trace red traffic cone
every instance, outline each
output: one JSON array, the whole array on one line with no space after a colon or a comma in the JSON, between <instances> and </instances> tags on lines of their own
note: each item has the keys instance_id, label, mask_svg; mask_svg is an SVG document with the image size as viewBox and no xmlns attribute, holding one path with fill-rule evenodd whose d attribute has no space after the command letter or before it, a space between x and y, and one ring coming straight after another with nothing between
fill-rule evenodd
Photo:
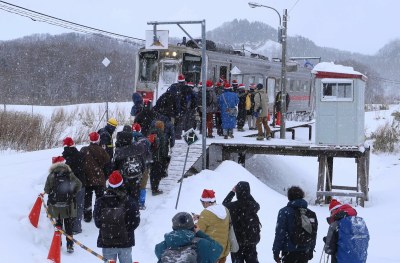
<instances>
[{"instance_id":1,"label":"red traffic cone","mask_svg":"<svg viewBox=\"0 0 400 263\"><path fill-rule=\"evenodd\" d=\"M281 114L279 111L277 114L277 119L275 123L275 124L280 126L281 124Z\"/></svg>"},{"instance_id":2,"label":"red traffic cone","mask_svg":"<svg viewBox=\"0 0 400 263\"><path fill-rule=\"evenodd\" d=\"M36 200L31 210L29 215L29 219L32 225L36 228L38 227L38 223L41 209L42 205L42 199L39 195Z\"/></svg>"},{"instance_id":3,"label":"red traffic cone","mask_svg":"<svg viewBox=\"0 0 400 263\"><path fill-rule=\"evenodd\" d=\"M112 259L110 260L108 260L107 263L116 263L116 261Z\"/></svg>"},{"instance_id":4,"label":"red traffic cone","mask_svg":"<svg viewBox=\"0 0 400 263\"><path fill-rule=\"evenodd\" d=\"M48 255L47 259L51 260L55 263L59 263L61 262L60 253L61 247L60 249L61 239L61 234L59 230L57 228L54 233L53 239L51 245Z\"/></svg>"},{"instance_id":5,"label":"red traffic cone","mask_svg":"<svg viewBox=\"0 0 400 263\"><path fill-rule=\"evenodd\" d=\"M267 117L267 121L270 121L270 115L269 110L268 108Z\"/></svg>"}]
</instances>

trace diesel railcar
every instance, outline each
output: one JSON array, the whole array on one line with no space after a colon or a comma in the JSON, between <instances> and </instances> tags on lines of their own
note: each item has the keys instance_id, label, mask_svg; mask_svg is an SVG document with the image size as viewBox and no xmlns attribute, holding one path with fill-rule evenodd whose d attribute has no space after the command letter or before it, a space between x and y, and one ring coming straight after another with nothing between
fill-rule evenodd
<instances>
[{"instance_id":1,"label":"diesel railcar","mask_svg":"<svg viewBox=\"0 0 400 263\"><path fill-rule=\"evenodd\" d=\"M153 49L140 49L137 54L135 91L141 93L146 100L152 100L153 104L168 88L172 84L176 82L179 74L185 75L186 80L196 84L201 81L202 74L201 69L202 58L201 57L201 51L194 42L192 40L175 45L169 45L168 49L159 50ZM271 111L274 103L276 94L281 90L280 84L281 78L281 61L274 59L271 60L264 56L252 53L248 54L240 50L234 50L231 46L219 44L207 40L206 49L206 79L210 79L214 83L218 81L222 78L230 82L235 80L248 86L252 83L262 83L267 89ZM310 69L301 66L294 62L287 61L287 85L286 90L290 97L290 102L287 115L288 119L309 118L313 112L314 96L311 74Z\"/></svg>"}]
</instances>

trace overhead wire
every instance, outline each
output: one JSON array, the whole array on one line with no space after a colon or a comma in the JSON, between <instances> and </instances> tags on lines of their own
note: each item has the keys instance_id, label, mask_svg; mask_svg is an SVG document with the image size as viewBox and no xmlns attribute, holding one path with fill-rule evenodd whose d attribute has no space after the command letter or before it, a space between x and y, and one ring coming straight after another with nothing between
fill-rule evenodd
<instances>
[{"instance_id":1,"label":"overhead wire","mask_svg":"<svg viewBox=\"0 0 400 263\"><path fill-rule=\"evenodd\" d=\"M143 45L145 40L143 39L128 36L108 31L92 27L87 26L66 20L45 14L32 10L3 1L0 1L0 9L1 9L7 12L15 14L32 19L33 21L37 21L47 23L56 26L83 33L88 34L93 34L104 37L112 38L121 41L141 46Z\"/></svg>"}]
</instances>

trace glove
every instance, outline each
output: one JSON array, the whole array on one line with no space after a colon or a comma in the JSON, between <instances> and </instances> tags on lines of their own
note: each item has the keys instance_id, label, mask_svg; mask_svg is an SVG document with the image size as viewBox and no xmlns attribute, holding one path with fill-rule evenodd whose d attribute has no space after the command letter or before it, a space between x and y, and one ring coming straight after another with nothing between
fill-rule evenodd
<instances>
[{"instance_id":1,"label":"glove","mask_svg":"<svg viewBox=\"0 0 400 263\"><path fill-rule=\"evenodd\" d=\"M281 261L281 257L280 259L279 255L274 255L274 258L275 262L280 263Z\"/></svg>"}]
</instances>

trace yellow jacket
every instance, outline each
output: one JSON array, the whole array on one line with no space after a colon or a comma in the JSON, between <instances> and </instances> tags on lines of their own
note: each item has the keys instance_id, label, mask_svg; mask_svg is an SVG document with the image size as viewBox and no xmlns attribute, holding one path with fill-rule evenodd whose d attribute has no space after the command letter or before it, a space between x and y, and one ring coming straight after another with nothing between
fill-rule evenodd
<instances>
[{"instance_id":1,"label":"yellow jacket","mask_svg":"<svg viewBox=\"0 0 400 263\"><path fill-rule=\"evenodd\" d=\"M219 243L223 248L220 258L226 257L230 252L229 229L229 223L230 219L227 210L224 206L219 204L215 204L204 209L201 213L197 224L199 229L203 231L213 239Z\"/></svg>"}]
</instances>

